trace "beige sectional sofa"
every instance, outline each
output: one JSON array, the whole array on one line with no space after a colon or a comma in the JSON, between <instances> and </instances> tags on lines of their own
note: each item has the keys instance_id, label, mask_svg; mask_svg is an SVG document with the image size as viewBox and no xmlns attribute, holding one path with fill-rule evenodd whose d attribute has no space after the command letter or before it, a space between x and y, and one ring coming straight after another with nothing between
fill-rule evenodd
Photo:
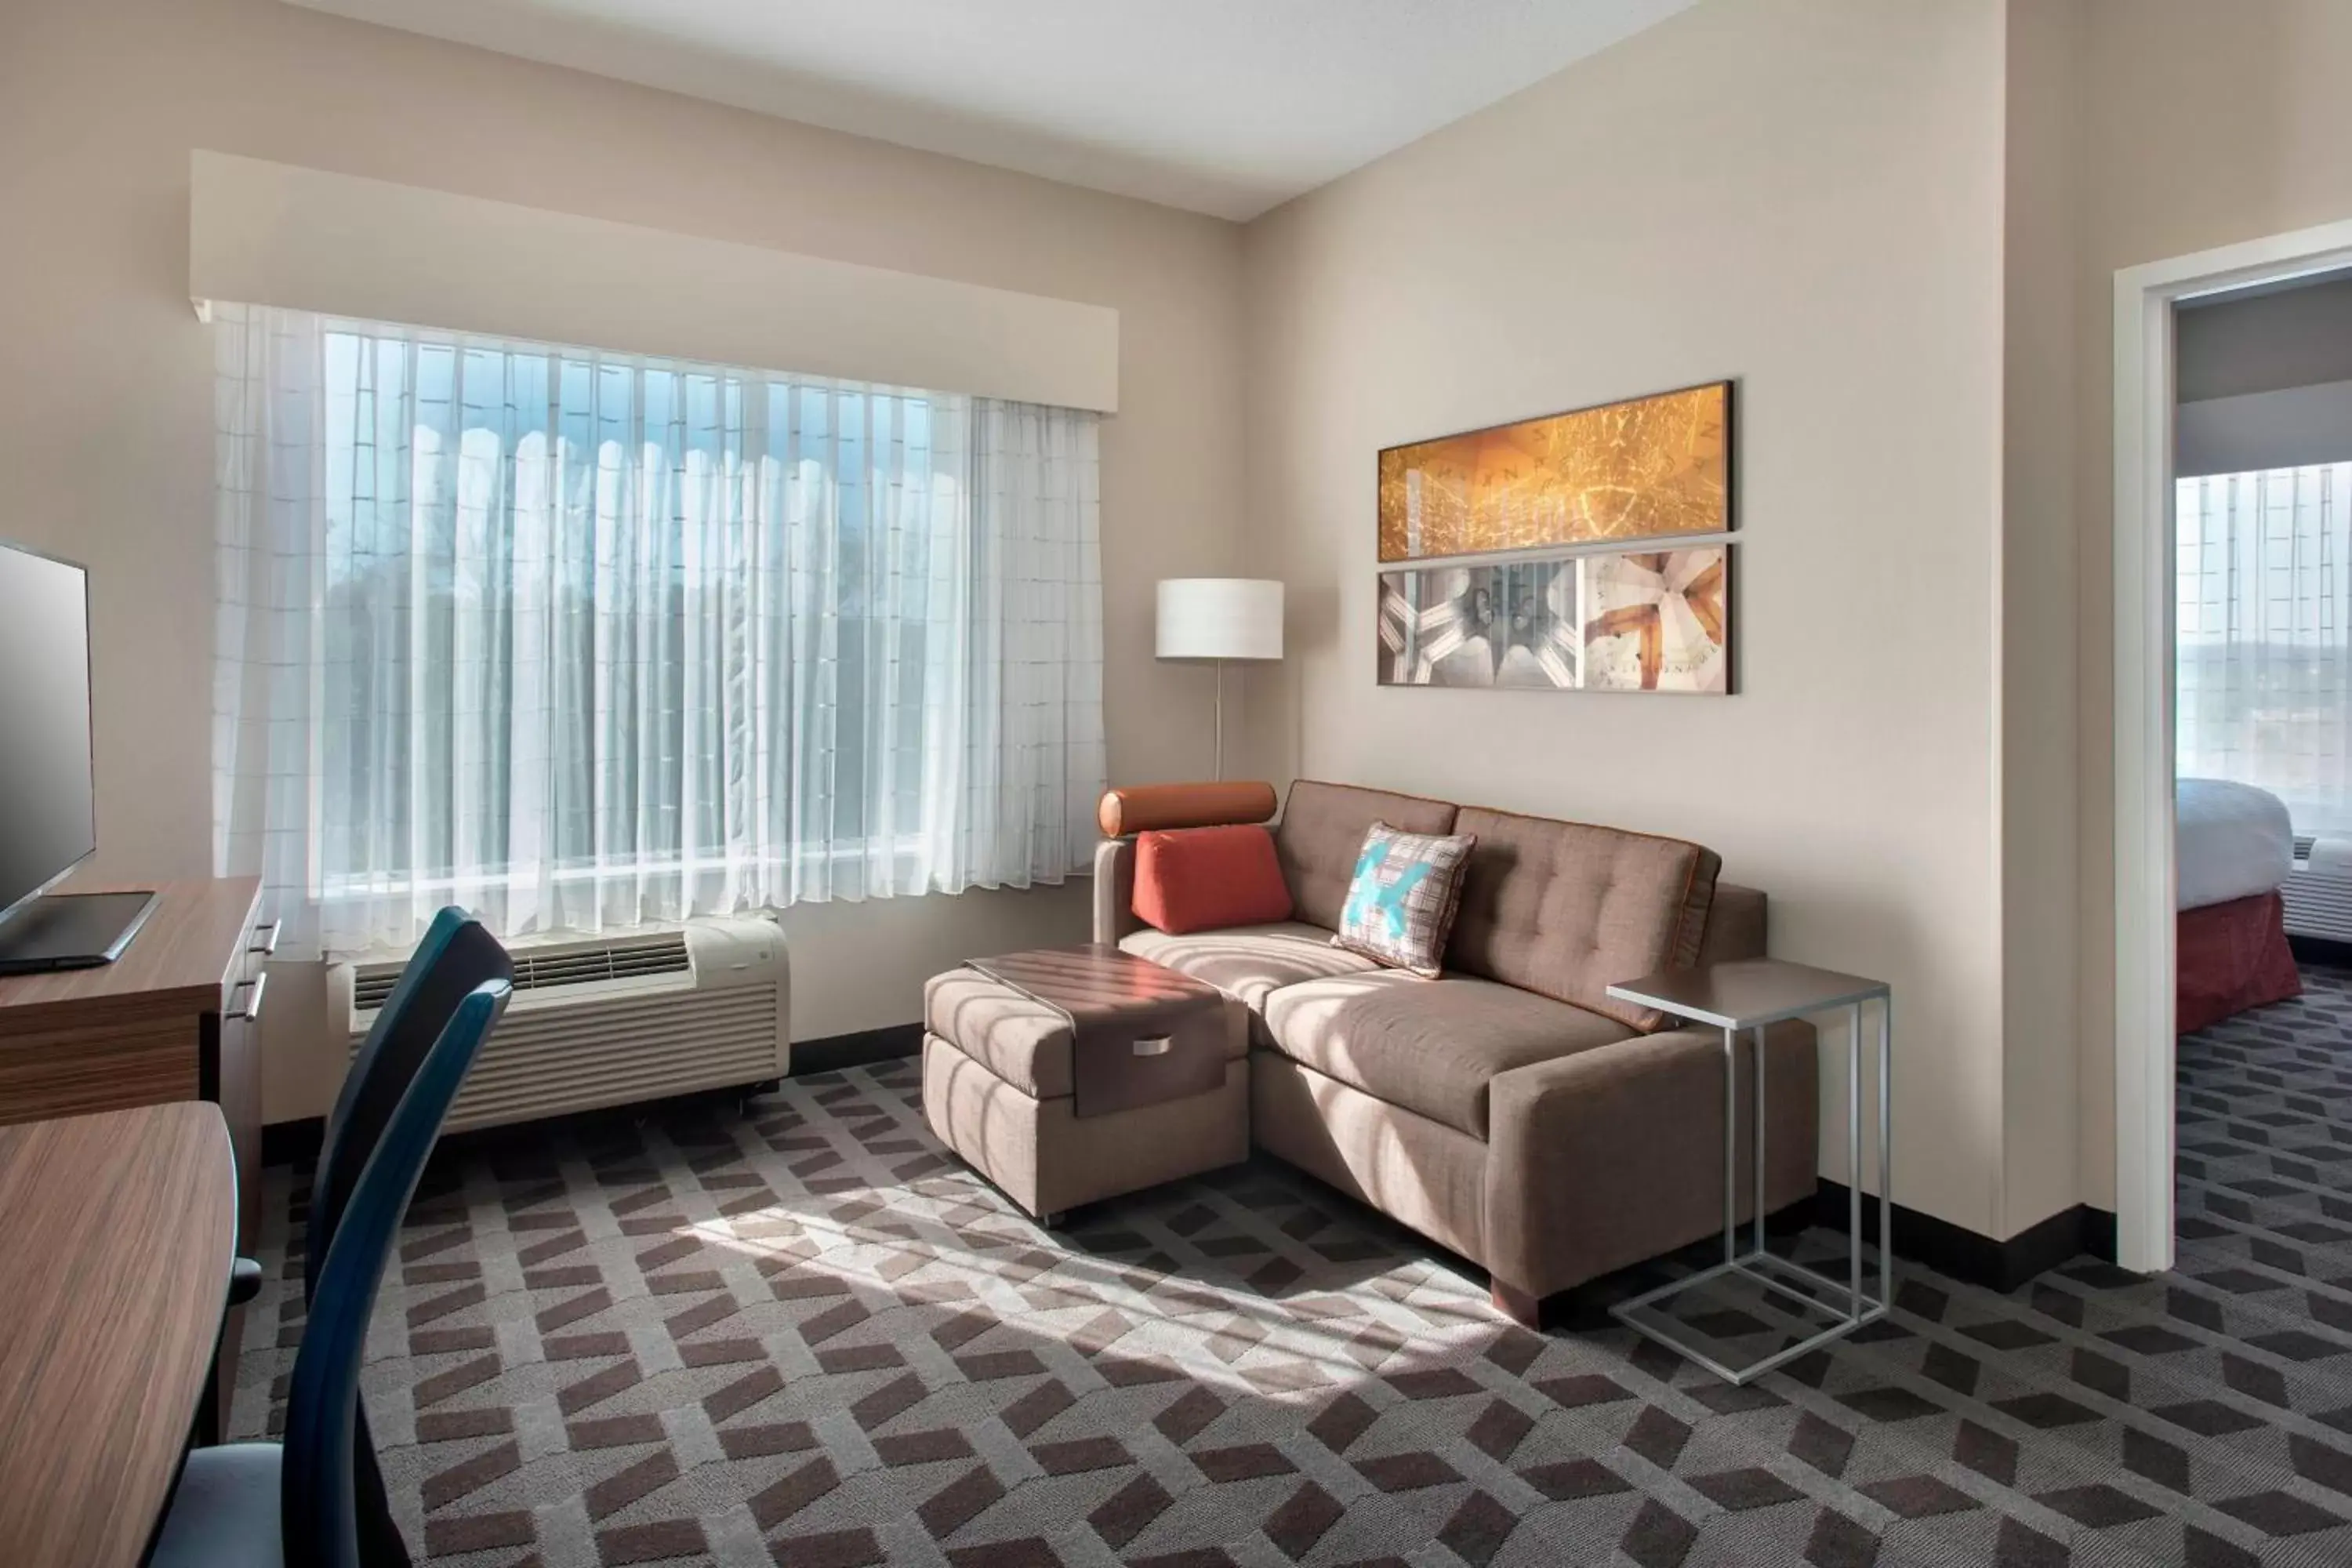
<instances>
[{"instance_id":1,"label":"beige sectional sofa","mask_svg":"<svg viewBox=\"0 0 2352 1568\"><path fill-rule=\"evenodd\" d=\"M1606 997L1607 984L1664 968L1763 953L1764 895L1717 881L1715 856L1683 841L1338 784L1300 780L1272 832L1296 915L1286 922L1174 936L1142 926L1130 913L1133 839L1106 840L1097 860L1095 937L1215 984L1248 1008L1251 1136L1255 1143L1486 1268L1498 1309L1534 1322L1544 1297L1722 1230L1725 1089L1722 1034L1686 1027ZM1439 981L1381 968L1329 942L1366 830L1378 819L1412 833L1474 833L1477 841ZM1805 1199L1815 1189L1817 1066L1813 1029L1796 1022L1767 1031L1767 1212ZM1751 1128L1749 1041L1741 1040L1739 1128ZM1752 1145L1740 1137L1740 1212L1753 1213Z\"/></svg>"}]
</instances>

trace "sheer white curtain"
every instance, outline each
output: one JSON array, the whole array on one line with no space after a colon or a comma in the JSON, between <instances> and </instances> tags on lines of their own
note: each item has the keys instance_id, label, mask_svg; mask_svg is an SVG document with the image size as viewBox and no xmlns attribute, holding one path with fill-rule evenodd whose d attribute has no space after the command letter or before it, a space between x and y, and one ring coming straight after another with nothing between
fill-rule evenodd
<instances>
[{"instance_id":1,"label":"sheer white curtain","mask_svg":"<svg viewBox=\"0 0 2352 1568\"><path fill-rule=\"evenodd\" d=\"M2178 563L2177 765L2180 776L2230 778L2268 789L2285 800L2297 833L2352 833L2352 462L2179 479L2176 494Z\"/></svg>"},{"instance_id":2,"label":"sheer white curtain","mask_svg":"<svg viewBox=\"0 0 2352 1568\"><path fill-rule=\"evenodd\" d=\"M1096 416L1088 413L335 321L287 311L224 310L218 314L215 860L224 870L260 870L295 942L341 951L413 939L436 907L457 901L506 934L605 928L793 902L1055 882L1085 864L1104 769Z\"/></svg>"}]
</instances>

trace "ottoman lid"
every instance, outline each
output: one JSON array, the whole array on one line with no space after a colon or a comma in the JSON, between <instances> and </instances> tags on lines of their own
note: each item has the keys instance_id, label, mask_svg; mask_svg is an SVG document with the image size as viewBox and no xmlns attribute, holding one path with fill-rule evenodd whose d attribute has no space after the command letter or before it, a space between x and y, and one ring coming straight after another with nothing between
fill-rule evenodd
<instances>
[{"instance_id":1,"label":"ottoman lid","mask_svg":"<svg viewBox=\"0 0 2352 1568\"><path fill-rule=\"evenodd\" d=\"M925 1027L1024 1093L1038 1099L1061 1098L1074 1093L1073 1047L1079 1033L1104 1029L1123 1035L1171 1028L1203 1012L1223 1010L1226 998L1215 987L1106 944L1030 951L968 961L966 966L934 976L926 986Z\"/></svg>"},{"instance_id":2,"label":"ottoman lid","mask_svg":"<svg viewBox=\"0 0 2352 1568\"><path fill-rule=\"evenodd\" d=\"M1108 944L1086 944L1063 948L1032 950L967 961L969 967L1061 1010L1081 1027L1098 1020L1119 1018L1139 1024L1150 1018L1174 1019L1218 1004L1223 994L1211 984Z\"/></svg>"}]
</instances>

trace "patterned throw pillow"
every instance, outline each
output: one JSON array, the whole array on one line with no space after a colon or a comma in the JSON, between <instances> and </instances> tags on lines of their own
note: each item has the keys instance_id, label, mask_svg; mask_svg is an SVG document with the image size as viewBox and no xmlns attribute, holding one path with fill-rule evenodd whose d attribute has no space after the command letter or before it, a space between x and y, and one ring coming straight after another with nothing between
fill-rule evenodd
<instances>
[{"instance_id":1,"label":"patterned throw pillow","mask_svg":"<svg viewBox=\"0 0 2352 1568\"><path fill-rule=\"evenodd\" d=\"M1411 835L1377 820L1369 831L1354 871L1333 944L1429 979L1439 976L1447 937L1459 905L1464 876L1475 837Z\"/></svg>"}]
</instances>

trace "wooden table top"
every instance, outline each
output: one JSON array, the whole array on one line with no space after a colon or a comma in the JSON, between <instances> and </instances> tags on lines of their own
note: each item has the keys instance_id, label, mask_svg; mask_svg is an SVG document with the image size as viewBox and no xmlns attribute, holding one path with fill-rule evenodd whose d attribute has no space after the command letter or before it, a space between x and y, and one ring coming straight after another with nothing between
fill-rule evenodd
<instances>
[{"instance_id":1,"label":"wooden table top","mask_svg":"<svg viewBox=\"0 0 2352 1568\"><path fill-rule=\"evenodd\" d=\"M215 996L224 978L223 955L234 953L260 894L258 877L131 882L71 879L58 891L70 893L147 890L158 894L159 904L120 957L110 963L69 970L0 976L0 1032L37 1026L41 1015L54 1005L72 1005L89 1017L119 1016L128 1018L143 1010L203 1005L208 996Z\"/></svg>"},{"instance_id":2,"label":"wooden table top","mask_svg":"<svg viewBox=\"0 0 2352 1568\"><path fill-rule=\"evenodd\" d=\"M136 1565L168 1499L208 1371L236 1247L236 1185L229 1136L217 1106L182 1102L0 1128L0 1563L54 1565Z\"/></svg>"}]
</instances>

